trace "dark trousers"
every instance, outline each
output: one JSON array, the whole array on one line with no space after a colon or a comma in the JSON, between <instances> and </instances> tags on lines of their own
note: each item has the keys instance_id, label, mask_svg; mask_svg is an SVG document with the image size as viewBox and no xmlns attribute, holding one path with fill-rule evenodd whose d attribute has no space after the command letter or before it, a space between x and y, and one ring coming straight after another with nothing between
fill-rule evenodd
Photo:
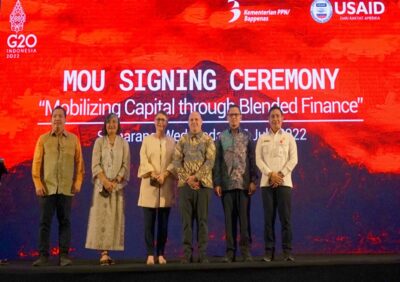
<instances>
[{"instance_id":1,"label":"dark trousers","mask_svg":"<svg viewBox=\"0 0 400 282\"><path fill-rule=\"evenodd\" d=\"M251 221L251 211L250 213L251 207L251 197L249 197L248 200L247 212L248 224L249 243L251 246L252 242L252 238Z\"/></svg>"},{"instance_id":2,"label":"dark trousers","mask_svg":"<svg viewBox=\"0 0 400 282\"><path fill-rule=\"evenodd\" d=\"M71 231L70 216L71 212L72 196L67 196L60 194L48 195L50 196L39 197L40 211L39 241L39 251L41 256L49 256L50 240L51 225L53 216L56 211L59 226L58 232L59 236L59 248L60 254L68 254L70 246L71 236Z\"/></svg>"},{"instance_id":3,"label":"dark trousers","mask_svg":"<svg viewBox=\"0 0 400 282\"><path fill-rule=\"evenodd\" d=\"M249 250L249 230L248 213L249 199L248 190L235 189L235 190L224 191L222 195L222 202L224 211L225 219L226 246L227 252L233 252L235 254L237 247L237 243L236 239L237 235L237 223L239 219L240 231L240 238L239 245L243 256L244 251L246 256Z\"/></svg>"},{"instance_id":4,"label":"dark trousers","mask_svg":"<svg viewBox=\"0 0 400 282\"><path fill-rule=\"evenodd\" d=\"M266 251L270 250L275 248L275 232L274 228L275 224L276 214L278 212L281 225L282 247L283 251L291 251L292 247L291 243L292 241L291 218L291 187L279 186L276 188L270 188L262 187L262 196L264 211L264 233L265 247Z\"/></svg>"},{"instance_id":5,"label":"dark trousers","mask_svg":"<svg viewBox=\"0 0 400 282\"><path fill-rule=\"evenodd\" d=\"M208 209L211 196L211 189L203 187L197 190L193 190L187 185L179 188L179 204L182 222L183 244L185 257L190 258L193 250L192 245L192 233L194 220L196 221L197 233L197 238L200 257L205 257L207 248L208 238Z\"/></svg>"},{"instance_id":6,"label":"dark trousers","mask_svg":"<svg viewBox=\"0 0 400 282\"><path fill-rule=\"evenodd\" d=\"M155 243L154 244L155 230L155 223L157 218L157 235L156 252L157 256L164 255L164 252L168 234L168 220L170 212L170 207L160 208L149 208L143 207L144 221L144 231L146 247L147 255L154 255Z\"/></svg>"}]
</instances>

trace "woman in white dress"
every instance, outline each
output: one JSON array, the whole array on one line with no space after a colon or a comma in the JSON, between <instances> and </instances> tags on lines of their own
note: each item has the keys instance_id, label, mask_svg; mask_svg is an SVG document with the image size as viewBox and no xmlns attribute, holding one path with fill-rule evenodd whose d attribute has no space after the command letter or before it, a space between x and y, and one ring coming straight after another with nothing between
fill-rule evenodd
<instances>
[{"instance_id":1,"label":"woman in white dress","mask_svg":"<svg viewBox=\"0 0 400 282\"><path fill-rule=\"evenodd\" d=\"M98 138L95 142L92 158L92 177L94 185L92 205L90 209L87 235L85 248L101 250L100 259L100 265L109 265L114 263L108 253L109 250L113 250L120 251L124 250L124 232L125 226L124 203L123 189L126 185L129 179L130 163L130 152L128 143L119 134L121 130L118 116L112 113L105 118L103 130L103 137Z\"/></svg>"},{"instance_id":2,"label":"woman in white dress","mask_svg":"<svg viewBox=\"0 0 400 282\"><path fill-rule=\"evenodd\" d=\"M167 240L168 226L168 220L171 206L174 201L174 192L175 182L174 171L172 161L175 145L174 139L164 134L168 123L168 117L165 112L161 111L156 114L154 122L156 131L154 134L145 137L142 144L140 152L140 164L138 172L138 177L142 179L141 182L138 204L143 208L144 220L145 239L147 255L147 264L151 265L158 261L159 264L166 264L166 260L164 256L165 245ZM157 241L155 250L154 238L156 218L157 218ZM157 256L155 260L154 253Z\"/></svg>"}]
</instances>

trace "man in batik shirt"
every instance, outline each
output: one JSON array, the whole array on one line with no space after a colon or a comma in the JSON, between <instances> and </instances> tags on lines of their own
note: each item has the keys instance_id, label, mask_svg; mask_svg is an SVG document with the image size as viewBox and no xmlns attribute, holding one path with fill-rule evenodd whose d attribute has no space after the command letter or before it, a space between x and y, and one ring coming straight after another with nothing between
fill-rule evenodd
<instances>
[{"instance_id":1,"label":"man in batik shirt","mask_svg":"<svg viewBox=\"0 0 400 282\"><path fill-rule=\"evenodd\" d=\"M192 112L189 117L189 133L182 136L175 148L174 159L174 166L178 174L179 200L179 204L182 220L184 255L181 263L188 263L192 262L192 232L193 220L197 221L197 234L199 253L199 263L208 263L207 254L206 254L208 238L208 208L211 196L211 192L213 187L212 178L212 170L215 158L215 146L211 137L202 131L202 118L198 112Z\"/></svg>"},{"instance_id":2,"label":"man in batik shirt","mask_svg":"<svg viewBox=\"0 0 400 282\"><path fill-rule=\"evenodd\" d=\"M236 104L229 107L227 116L229 128L222 132L216 142L216 158L213 173L215 192L221 198L225 217L226 249L226 254L223 261L229 263L235 260L237 245L236 241L237 229L237 223L239 220L240 232L240 239L239 244L243 260L247 262L252 261L249 243L250 239L249 232L249 205L250 197L256 190L256 186L257 174L255 165L254 150L254 145L250 132L240 129L241 113L239 108Z\"/></svg>"}]
</instances>

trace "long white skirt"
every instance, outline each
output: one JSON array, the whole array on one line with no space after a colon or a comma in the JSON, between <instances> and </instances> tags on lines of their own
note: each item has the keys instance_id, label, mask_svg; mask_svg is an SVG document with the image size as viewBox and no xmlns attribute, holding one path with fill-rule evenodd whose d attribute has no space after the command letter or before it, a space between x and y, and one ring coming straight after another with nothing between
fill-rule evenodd
<instances>
[{"instance_id":1,"label":"long white skirt","mask_svg":"<svg viewBox=\"0 0 400 282\"><path fill-rule=\"evenodd\" d=\"M88 227L85 247L89 249L104 250L124 250L125 215L124 214L124 200L123 189L113 192L109 197L105 198L99 194L99 190L95 187L93 197L92 205L90 209Z\"/></svg>"}]
</instances>

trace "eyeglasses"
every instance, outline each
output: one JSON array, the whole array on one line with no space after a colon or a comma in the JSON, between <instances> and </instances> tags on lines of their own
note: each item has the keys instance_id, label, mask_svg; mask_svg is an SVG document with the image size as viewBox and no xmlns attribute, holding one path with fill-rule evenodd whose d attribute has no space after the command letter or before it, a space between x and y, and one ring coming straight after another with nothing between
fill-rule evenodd
<instances>
[{"instance_id":1,"label":"eyeglasses","mask_svg":"<svg viewBox=\"0 0 400 282\"><path fill-rule=\"evenodd\" d=\"M154 120L157 122L166 122L167 120L162 118L158 118Z\"/></svg>"},{"instance_id":2,"label":"eyeglasses","mask_svg":"<svg viewBox=\"0 0 400 282\"><path fill-rule=\"evenodd\" d=\"M238 117L242 114L238 113L232 113L228 114L228 117Z\"/></svg>"}]
</instances>

